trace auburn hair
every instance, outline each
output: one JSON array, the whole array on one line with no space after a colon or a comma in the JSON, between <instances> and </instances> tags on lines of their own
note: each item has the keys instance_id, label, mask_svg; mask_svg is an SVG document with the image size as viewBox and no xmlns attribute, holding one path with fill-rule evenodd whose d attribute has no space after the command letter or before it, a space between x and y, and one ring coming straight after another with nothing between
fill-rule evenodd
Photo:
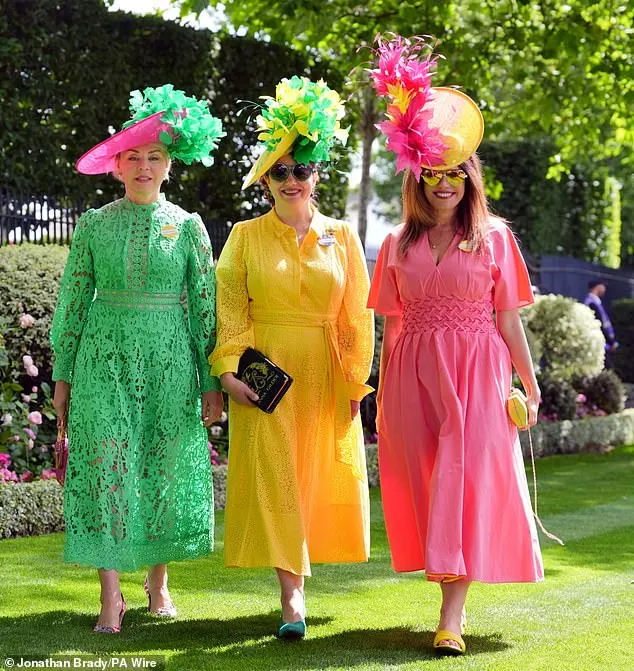
<instances>
[{"instance_id":1,"label":"auburn hair","mask_svg":"<svg viewBox=\"0 0 634 671\"><path fill-rule=\"evenodd\" d=\"M480 250L483 245L491 214L489 210L485 193L480 159L474 154L457 167L467 172L468 177L465 181L465 192L457 208L454 230L463 232L464 238L470 241L475 252ZM424 192L423 184L418 181L412 171L408 170L403 180L402 192L404 228L399 240L398 248L401 255L406 256L409 249L416 242L435 224L434 211Z\"/></svg>"}]
</instances>

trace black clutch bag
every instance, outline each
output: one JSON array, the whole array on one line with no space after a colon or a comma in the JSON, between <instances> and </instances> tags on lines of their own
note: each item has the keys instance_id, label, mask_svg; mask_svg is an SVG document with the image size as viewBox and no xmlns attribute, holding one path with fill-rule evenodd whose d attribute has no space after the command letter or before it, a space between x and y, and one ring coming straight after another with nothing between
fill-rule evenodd
<instances>
[{"instance_id":1,"label":"black clutch bag","mask_svg":"<svg viewBox=\"0 0 634 671\"><path fill-rule=\"evenodd\" d=\"M238 378L258 394L259 398L256 404L260 409L267 413L272 413L293 382L293 378L259 351L253 348L247 348L240 358L237 374Z\"/></svg>"}]
</instances>

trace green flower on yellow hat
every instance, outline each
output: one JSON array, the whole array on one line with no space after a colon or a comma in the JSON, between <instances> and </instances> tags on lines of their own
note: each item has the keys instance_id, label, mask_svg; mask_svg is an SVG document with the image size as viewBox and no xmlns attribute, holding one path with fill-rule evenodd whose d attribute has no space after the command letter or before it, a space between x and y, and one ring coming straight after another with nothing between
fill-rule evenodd
<instances>
[{"instance_id":1,"label":"green flower on yellow hat","mask_svg":"<svg viewBox=\"0 0 634 671\"><path fill-rule=\"evenodd\" d=\"M275 98L264 96L265 106L257 119L259 133L258 138L264 142L267 151L274 152L280 142L292 132L297 133L297 139L294 145L293 156L298 163L328 161L333 144L338 141L345 145L347 141L349 129L341 128L340 121L345 113L344 105L338 93L328 87L322 79L315 83L304 77L294 76L290 79L284 79L277 85Z\"/></svg>"}]
</instances>

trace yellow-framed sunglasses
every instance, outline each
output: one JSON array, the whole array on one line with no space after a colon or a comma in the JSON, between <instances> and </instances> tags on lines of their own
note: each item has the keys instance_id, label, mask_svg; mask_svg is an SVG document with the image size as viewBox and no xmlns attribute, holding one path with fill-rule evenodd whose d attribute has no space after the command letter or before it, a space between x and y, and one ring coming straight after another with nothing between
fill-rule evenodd
<instances>
[{"instance_id":1,"label":"yellow-framed sunglasses","mask_svg":"<svg viewBox=\"0 0 634 671\"><path fill-rule=\"evenodd\" d=\"M421 175L422 180L428 185L433 187L438 185L444 176L446 177L449 184L453 187L457 187L462 184L468 178L468 174L461 169L457 168L445 171L436 171L429 169L423 169Z\"/></svg>"}]
</instances>

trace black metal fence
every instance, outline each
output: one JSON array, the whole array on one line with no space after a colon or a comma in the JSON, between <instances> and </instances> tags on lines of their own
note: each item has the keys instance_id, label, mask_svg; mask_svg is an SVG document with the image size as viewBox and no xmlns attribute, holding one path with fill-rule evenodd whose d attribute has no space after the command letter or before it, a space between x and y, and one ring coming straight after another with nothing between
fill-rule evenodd
<instances>
[{"instance_id":1,"label":"black metal fence","mask_svg":"<svg viewBox=\"0 0 634 671\"><path fill-rule=\"evenodd\" d=\"M80 200L74 201L66 199L62 201L53 197L45 196L34 196L0 188L0 246L29 242L43 244L69 244L77 221L83 212L94 205ZM227 239L231 229L228 223L204 221L210 237L215 258L218 257Z\"/></svg>"},{"instance_id":2,"label":"black metal fence","mask_svg":"<svg viewBox=\"0 0 634 671\"><path fill-rule=\"evenodd\" d=\"M89 206L80 201L63 201L47 196L34 196L4 189L0 189L0 246L10 244L20 244L24 242L69 244L74 226L81 213Z\"/></svg>"}]
</instances>

